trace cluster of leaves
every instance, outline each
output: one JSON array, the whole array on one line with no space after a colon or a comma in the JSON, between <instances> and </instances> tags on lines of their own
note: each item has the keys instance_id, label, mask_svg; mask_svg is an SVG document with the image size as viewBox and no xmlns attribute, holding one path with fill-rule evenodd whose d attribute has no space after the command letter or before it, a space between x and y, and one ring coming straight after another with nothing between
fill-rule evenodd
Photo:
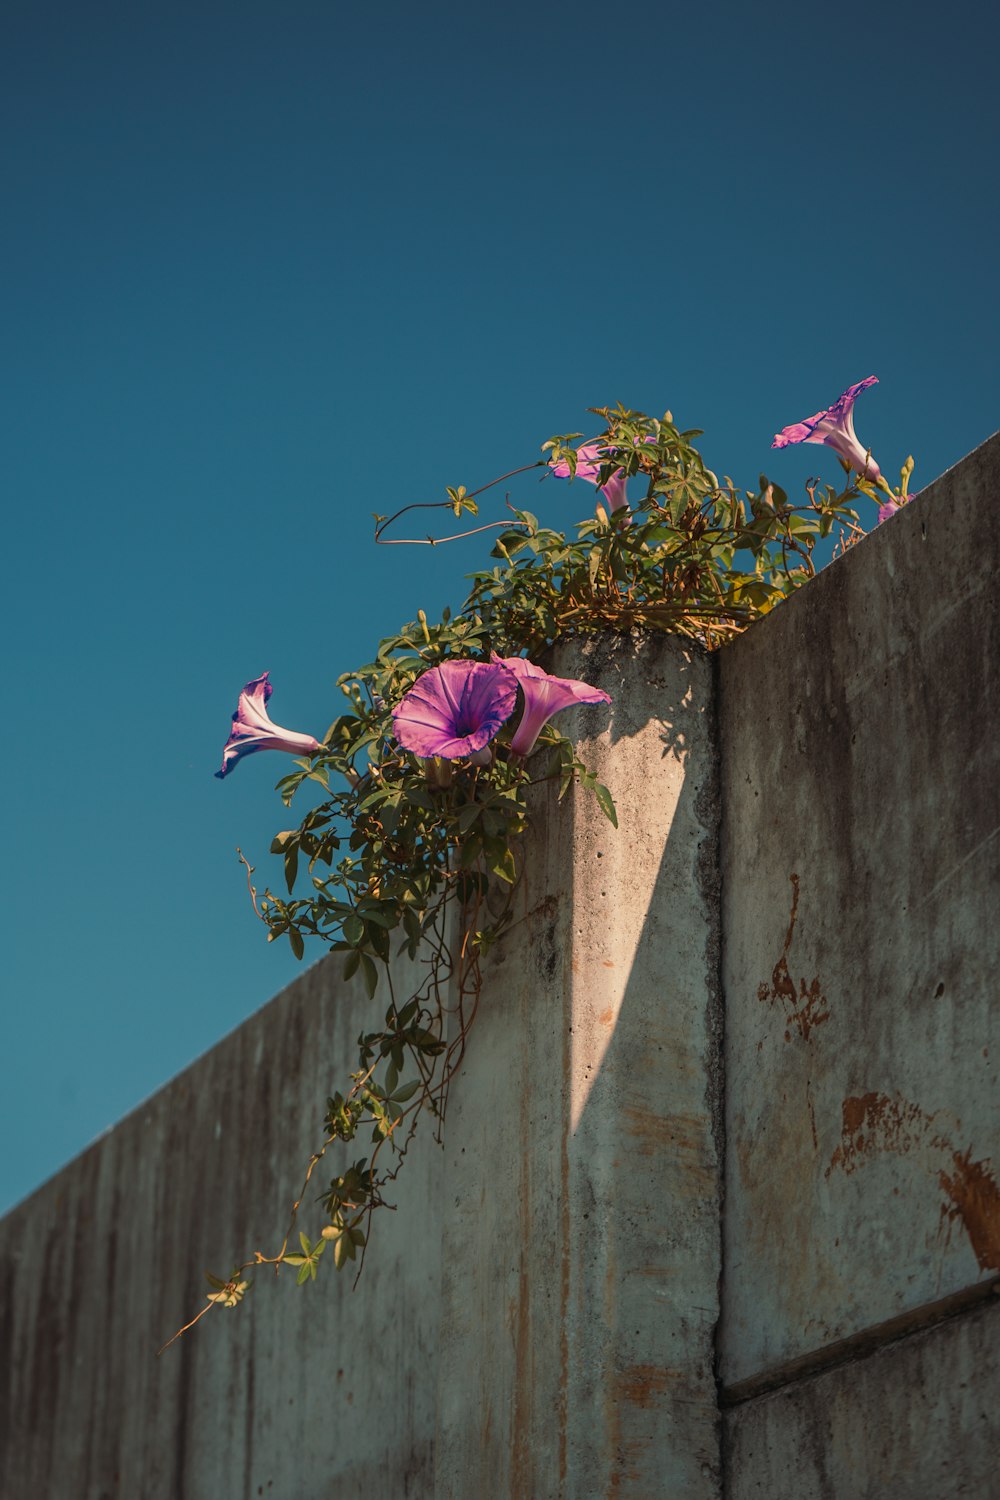
<instances>
[{"instance_id":1,"label":"cluster of leaves","mask_svg":"<svg viewBox=\"0 0 1000 1500\"><path fill-rule=\"evenodd\" d=\"M582 521L575 540L541 526L530 512L515 511L515 524L500 534L493 550L499 565L476 574L466 608L486 629L517 639L532 652L558 638L603 630L624 631L641 628L682 634L713 648L738 633L814 575L813 551L818 541L836 532L841 539L865 534L852 504L865 490L849 476L843 491L810 484L805 503L793 506L784 490L761 474L758 490L739 491L728 477L720 483L693 444L699 430L679 431L668 413L659 421L621 407L593 409L607 423L602 442L610 453L597 479L601 484L618 469L646 491L631 509ZM543 449L575 473L579 433L550 439Z\"/></svg>"},{"instance_id":2,"label":"cluster of leaves","mask_svg":"<svg viewBox=\"0 0 1000 1500\"><path fill-rule=\"evenodd\" d=\"M371 1129L372 1149L332 1179L320 1198L328 1219L315 1243L301 1233L299 1253L287 1250L296 1214L277 1256L256 1255L224 1282L214 1277L210 1305L235 1305L248 1287L242 1272L255 1263L298 1267L298 1282L315 1279L321 1254L332 1242L337 1269L363 1256L372 1212L382 1204L424 1110L440 1125L478 996L480 959L509 921L520 840L528 827L533 783L555 777L561 797L574 782L593 791L610 820L617 821L611 795L577 758L572 744L549 725L529 766L508 754L509 731L494 740L490 765L419 760L399 747L392 733L391 711L420 674L449 658L538 653L558 639L587 632L646 630L676 632L713 648L742 630L813 575L815 543L837 531L842 547L863 533L853 502L872 487L850 478L842 492L812 484L798 507L762 475L757 490L743 491L712 473L693 444L699 433L619 407L593 409L606 425L600 440L608 454L598 484L621 468L645 492L633 509L582 521L574 539L542 526L528 511L516 510L493 542L494 567L475 573L465 605L432 625L424 615L381 642L374 660L338 680L347 705L328 730L321 750L278 782L285 806L307 785L321 794L296 827L277 834L271 850L283 860L285 892L250 893L272 941L285 936L299 958L312 937L343 958L344 979L359 976L370 999L383 981L390 997L383 1028L359 1036L359 1065L347 1090L328 1099L323 1143L310 1162L305 1186L329 1147ZM576 473L578 433L549 439L537 466L563 461ZM455 486L442 504L458 516L479 513L475 495ZM398 1002L393 984L404 972L417 975L413 992ZM402 954L425 961L406 970L395 961ZM390 522L376 516L376 539Z\"/></svg>"}]
</instances>

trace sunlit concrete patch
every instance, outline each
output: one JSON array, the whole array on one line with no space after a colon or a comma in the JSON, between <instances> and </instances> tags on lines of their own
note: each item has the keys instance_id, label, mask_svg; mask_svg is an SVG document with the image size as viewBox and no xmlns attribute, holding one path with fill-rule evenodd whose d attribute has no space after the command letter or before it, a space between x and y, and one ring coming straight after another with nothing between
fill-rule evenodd
<instances>
[{"instance_id":1,"label":"sunlit concrete patch","mask_svg":"<svg viewBox=\"0 0 1000 1500\"><path fill-rule=\"evenodd\" d=\"M661 639L640 647L618 640L560 656L554 670L601 685L614 699L609 728L587 734L608 715L582 720L581 757L613 791L620 816L616 831L583 793L542 813L525 854L524 921L491 954L474 1036L449 1106L443 1344L437 1454L439 1500L464 1500L470 1493L583 1500L602 1494L641 1497L664 1492L716 1500L720 1479L719 1428L712 1363L718 1309L720 1128L716 759L711 660L697 648Z\"/></svg>"},{"instance_id":2,"label":"sunlit concrete patch","mask_svg":"<svg viewBox=\"0 0 1000 1500\"><path fill-rule=\"evenodd\" d=\"M663 918L649 909L656 896L661 863L681 803L689 750L690 731L664 755L662 724L654 718L641 726L628 720L633 708L621 696L612 713L616 747L608 754L605 770L618 804L618 830L600 815L576 819L572 861L574 917L572 968L576 980L570 1060L570 1126L576 1132L613 1039L641 943L650 941L650 921L661 926ZM691 689L680 698L680 712L691 714ZM690 839L690 830L682 830L679 837Z\"/></svg>"}]
</instances>

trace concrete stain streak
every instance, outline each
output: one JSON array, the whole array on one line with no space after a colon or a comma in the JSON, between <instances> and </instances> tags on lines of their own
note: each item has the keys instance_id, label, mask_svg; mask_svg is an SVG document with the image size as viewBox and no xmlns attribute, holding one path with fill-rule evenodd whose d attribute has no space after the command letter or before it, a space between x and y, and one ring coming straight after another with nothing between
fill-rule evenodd
<instances>
[{"instance_id":1,"label":"concrete stain streak","mask_svg":"<svg viewBox=\"0 0 1000 1500\"><path fill-rule=\"evenodd\" d=\"M664 1117L634 1106L625 1106L622 1111L627 1130L636 1142L636 1149L641 1155L648 1156L658 1155L676 1145L675 1137L676 1121L670 1117Z\"/></svg>"},{"instance_id":2,"label":"concrete stain streak","mask_svg":"<svg viewBox=\"0 0 1000 1500\"><path fill-rule=\"evenodd\" d=\"M511 1468L511 1500L530 1500L533 1492L531 1427L532 1421L532 1400L534 1388L531 1307L531 1285L527 1252L532 1240L530 1132L526 1099L522 1104L522 1164L520 1188L520 1247L514 1335L515 1349Z\"/></svg>"},{"instance_id":3,"label":"concrete stain streak","mask_svg":"<svg viewBox=\"0 0 1000 1500\"><path fill-rule=\"evenodd\" d=\"M569 1309L571 1286L571 1236L569 1143L571 1127L572 1053L572 988L564 957L563 984L563 1023L561 1029L561 1064L560 1185L559 1361L558 1424L558 1466L560 1491L565 1490L568 1466Z\"/></svg>"},{"instance_id":4,"label":"concrete stain streak","mask_svg":"<svg viewBox=\"0 0 1000 1500\"><path fill-rule=\"evenodd\" d=\"M927 1143L932 1134L935 1115L926 1115L922 1109L898 1094L892 1098L884 1094L873 1093L845 1098L842 1105L842 1143L835 1149L825 1175L828 1179L833 1170L839 1168L849 1175L863 1165L867 1157L879 1153L904 1154ZM944 1138L936 1135L930 1144L945 1145Z\"/></svg>"},{"instance_id":5,"label":"concrete stain streak","mask_svg":"<svg viewBox=\"0 0 1000 1500\"><path fill-rule=\"evenodd\" d=\"M962 1222L981 1270L1000 1270L1000 1189L993 1173L989 1169L990 1159L972 1162L970 1149L963 1155L953 1151L954 1176L942 1170L939 1174L940 1185L953 1206L949 1213L957 1213Z\"/></svg>"},{"instance_id":6,"label":"concrete stain streak","mask_svg":"<svg viewBox=\"0 0 1000 1500\"><path fill-rule=\"evenodd\" d=\"M650 1409L655 1403L657 1398L665 1393L672 1382L681 1378L679 1372L649 1364L637 1364L624 1369L618 1377L618 1392L621 1400L644 1409Z\"/></svg>"},{"instance_id":7,"label":"concrete stain streak","mask_svg":"<svg viewBox=\"0 0 1000 1500\"><path fill-rule=\"evenodd\" d=\"M793 1029L797 1031L802 1040L808 1042L812 1030L830 1019L830 1012L817 975L808 984L804 977L799 979L798 989L790 974L788 960L797 920L800 888L799 876L794 873L790 876L793 892L790 916L781 954L773 969L770 984L760 983L756 997L762 1003L781 1003L785 1008L786 1029L784 1035L785 1042L791 1041Z\"/></svg>"},{"instance_id":8,"label":"concrete stain streak","mask_svg":"<svg viewBox=\"0 0 1000 1500\"><path fill-rule=\"evenodd\" d=\"M873 1092L844 1099L842 1106L842 1141L831 1157L825 1176L838 1169L849 1175L864 1165L869 1158L884 1153L903 1155L916 1151L945 1154L947 1166L932 1169L945 1196L940 1220L949 1227L957 1220L963 1226L981 1271L1000 1270L1000 1191L988 1157L973 1162L971 1146L963 1153L958 1151L950 1138L934 1125L942 1111L929 1114L899 1094L893 1097Z\"/></svg>"}]
</instances>

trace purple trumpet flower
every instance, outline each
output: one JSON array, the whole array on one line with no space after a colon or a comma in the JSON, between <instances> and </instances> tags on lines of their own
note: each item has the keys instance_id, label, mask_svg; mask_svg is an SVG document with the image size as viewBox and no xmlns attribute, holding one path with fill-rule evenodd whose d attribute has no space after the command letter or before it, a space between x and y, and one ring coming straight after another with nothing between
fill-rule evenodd
<instances>
[{"instance_id":1,"label":"purple trumpet flower","mask_svg":"<svg viewBox=\"0 0 1000 1500\"><path fill-rule=\"evenodd\" d=\"M855 400L860 392L878 382L877 377L871 376L847 389L830 408L819 412L801 422L786 427L776 434L772 443L774 449L802 442L821 443L830 446L860 475L876 481L880 476L879 467L858 440L853 427L853 408Z\"/></svg>"},{"instance_id":2,"label":"purple trumpet flower","mask_svg":"<svg viewBox=\"0 0 1000 1500\"><path fill-rule=\"evenodd\" d=\"M273 723L266 712L266 705L272 694L268 671L247 683L240 694L236 711L232 715L233 725L224 749L222 768L214 774L221 779L245 756L266 749L278 749L297 755L309 755L321 749L320 742L312 736L287 730Z\"/></svg>"},{"instance_id":3,"label":"purple trumpet flower","mask_svg":"<svg viewBox=\"0 0 1000 1500\"><path fill-rule=\"evenodd\" d=\"M608 451L599 442L590 442L581 446L577 451L576 477L597 485L600 469L610 456ZM605 497L612 513L628 507L626 488L626 477L622 469L617 469L603 485L598 487L598 494ZM555 476L565 478L570 476L569 462L563 459L558 461L550 461L549 466Z\"/></svg>"},{"instance_id":4,"label":"purple trumpet flower","mask_svg":"<svg viewBox=\"0 0 1000 1500\"><path fill-rule=\"evenodd\" d=\"M878 523L882 523L888 519L900 509L899 502L893 498L889 498L880 505L878 513Z\"/></svg>"},{"instance_id":5,"label":"purple trumpet flower","mask_svg":"<svg viewBox=\"0 0 1000 1500\"><path fill-rule=\"evenodd\" d=\"M480 754L512 714L516 703L517 679L504 665L452 658L425 672L405 694L393 712L393 728L397 740L402 747L425 759L439 757L450 760L471 756L481 764Z\"/></svg>"},{"instance_id":6,"label":"purple trumpet flower","mask_svg":"<svg viewBox=\"0 0 1000 1500\"><path fill-rule=\"evenodd\" d=\"M608 693L580 681L552 676L522 657L502 658L494 655L493 661L513 674L522 690L524 705L521 718L511 743L511 753L525 757L531 752L543 727L555 713L574 704L611 703Z\"/></svg>"}]
</instances>

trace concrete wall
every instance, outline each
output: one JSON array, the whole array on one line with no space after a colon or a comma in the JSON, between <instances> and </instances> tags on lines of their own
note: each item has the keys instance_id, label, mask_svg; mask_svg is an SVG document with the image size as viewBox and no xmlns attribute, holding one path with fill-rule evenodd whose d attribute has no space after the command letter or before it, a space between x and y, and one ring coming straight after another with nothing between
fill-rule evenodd
<instances>
[{"instance_id":1,"label":"concrete wall","mask_svg":"<svg viewBox=\"0 0 1000 1500\"><path fill-rule=\"evenodd\" d=\"M216 1310L158 1360L156 1349L206 1301L205 1269L228 1276L236 1256L277 1249L321 1126L327 1092L353 1065L364 1002L337 982L333 961L320 963L77 1159L1 1222L0 1427L4 1449L0 1485L3 1500L229 1500L238 1497L347 1497L432 1495L436 1393L425 1372L437 1365L442 1154L429 1140L418 1143L400 1179L397 1214L384 1214L358 1293L332 1271L313 1287L297 1289L291 1276L261 1272L242 1308ZM318 1216L307 1213L303 1222L318 1234Z\"/></svg>"},{"instance_id":2,"label":"concrete wall","mask_svg":"<svg viewBox=\"0 0 1000 1500\"><path fill-rule=\"evenodd\" d=\"M723 760L723 977L726 1000L726 1191L723 1308L719 1352L733 1447L733 1495L997 1495L974 1482L1000 1439L997 1365L975 1360L997 1318L978 1302L1000 1271L1000 1021L996 977L1000 963L1000 612L998 608L1000 437L995 437L719 657ZM977 1333L942 1330L874 1357L870 1351L943 1315L975 1318ZM788 1453L819 1449L823 1484L789 1488ZM911 1466L887 1489L881 1443ZM797 1378L847 1359L856 1361L792 1395ZM947 1475L936 1460L959 1426L968 1431L962 1449L949 1449ZM929 1379L940 1347L940 1372L918 1398L910 1382L917 1368ZM881 1424L866 1405L877 1390L885 1403ZM983 1403L983 1418L967 1422L966 1400ZM754 1402L755 1393L783 1388L786 1394ZM913 1422L906 1446L896 1428ZM826 1414L817 1436L817 1402Z\"/></svg>"},{"instance_id":3,"label":"concrete wall","mask_svg":"<svg viewBox=\"0 0 1000 1500\"><path fill-rule=\"evenodd\" d=\"M157 1361L155 1348L203 1299L202 1269L227 1272L236 1252L277 1244L329 1092L348 1070L369 1005L324 961L5 1218L0 1227L3 1497L289 1497L566 1497L671 1495L672 1500L999 1496L1000 1374L995 1353L1000 1312L1000 1091L996 1063L1000 818L997 705L1000 438L994 438L793 599L714 659L673 640L563 647L554 668L607 687L615 710L579 710L573 729L619 801L617 834L586 797L546 810L528 844L519 923L492 956L444 1151L422 1139L399 1179L399 1212L381 1216L359 1290L331 1273L307 1290L263 1276L239 1311L216 1313Z\"/></svg>"},{"instance_id":4,"label":"concrete wall","mask_svg":"<svg viewBox=\"0 0 1000 1500\"><path fill-rule=\"evenodd\" d=\"M559 1497L674 1495L707 1500L719 1494L721 1455L713 1355L720 1269L721 1129L717 763L712 661L704 652L661 637L635 648L621 639L558 655L555 671L602 685L614 698L609 728L583 742L582 757L615 791L620 826L617 833L588 796L559 809L551 791L526 853L521 919L492 957L468 1062L453 1090L449 1120L437 1495L453 1500L476 1496Z\"/></svg>"}]
</instances>

